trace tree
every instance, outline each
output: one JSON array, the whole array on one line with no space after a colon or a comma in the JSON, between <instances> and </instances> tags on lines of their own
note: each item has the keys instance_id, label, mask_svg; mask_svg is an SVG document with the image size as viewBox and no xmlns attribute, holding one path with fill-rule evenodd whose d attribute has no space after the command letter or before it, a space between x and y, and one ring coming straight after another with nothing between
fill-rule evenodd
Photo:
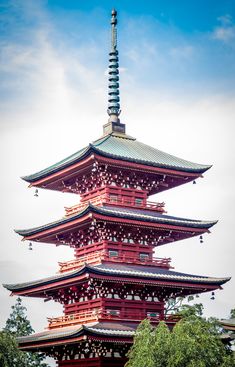
<instances>
[{"instance_id":1,"label":"tree","mask_svg":"<svg viewBox=\"0 0 235 367\"><path fill-rule=\"evenodd\" d=\"M233 309L231 309L230 314L230 318L235 318L235 308Z\"/></svg>"},{"instance_id":2,"label":"tree","mask_svg":"<svg viewBox=\"0 0 235 367\"><path fill-rule=\"evenodd\" d=\"M194 297L199 298L199 297L198 293L195 297L191 295L185 298L186 297L183 297L169 298L165 305L165 316L172 314L177 314L181 311L186 307L191 307L190 302L194 300L196 298ZM203 307L202 305L202 309L203 311ZM187 303L184 303L185 302Z\"/></svg>"},{"instance_id":3,"label":"tree","mask_svg":"<svg viewBox=\"0 0 235 367\"><path fill-rule=\"evenodd\" d=\"M0 366L3 367L25 367L25 357L23 352L22 352L18 349L16 340L14 336L13 336L8 332L4 331L0 331Z\"/></svg>"},{"instance_id":4,"label":"tree","mask_svg":"<svg viewBox=\"0 0 235 367\"><path fill-rule=\"evenodd\" d=\"M182 318L175 326L171 333L168 329L164 322L160 322L153 332L149 321L144 320L140 325L138 329L137 338L134 339L134 343L128 354L129 360L126 365L126 367L200 367L235 367L235 362L231 350L221 342L219 331L217 324L214 320L207 320L200 316L190 315ZM147 354L147 359L144 364L144 359Z\"/></svg>"},{"instance_id":5,"label":"tree","mask_svg":"<svg viewBox=\"0 0 235 367\"><path fill-rule=\"evenodd\" d=\"M171 334L171 343L170 352L168 360L168 365L172 367L208 367L235 366L235 364L227 348L223 344L220 339L216 323L193 315L193 316L186 317L176 324Z\"/></svg>"},{"instance_id":6,"label":"tree","mask_svg":"<svg viewBox=\"0 0 235 367\"><path fill-rule=\"evenodd\" d=\"M48 367L48 365L42 361L45 359L44 355L40 353L22 352L18 349L17 344L17 337L27 336L33 333L34 331L27 317L26 313L27 309L22 304L22 300L18 297L15 304L11 307L12 311L9 317L6 322L5 328L0 333L0 366L9 367Z\"/></svg>"},{"instance_id":7,"label":"tree","mask_svg":"<svg viewBox=\"0 0 235 367\"><path fill-rule=\"evenodd\" d=\"M126 367L154 367L154 363L152 343L152 327L148 319L144 319L139 325L137 329L135 334L133 346L128 353L128 357L129 359L125 366Z\"/></svg>"},{"instance_id":8,"label":"tree","mask_svg":"<svg viewBox=\"0 0 235 367\"><path fill-rule=\"evenodd\" d=\"M161 321L155 331L153 335L153 345L152 343L153 351L154 363L154 367L166 367L168 362L168 358L170 351L170 331L169 329L163 321Z\"/></svg>"},{"instance_id":9,"label":"tree","mask_svg":"<svg viewBox=\"0 0 235 367\"><path fill-rule=\"evenodd\" d=\"M27 318L26 311L28 310L22 305L22 301L20 297L18 297L15 304L10 308L12 308L12 312L6 322L6 326L5 326L4 330L9 332L13 335L17 337L26 336L32 334L34 331L30 323L30 322Z\"/></svg>"},{"instance_id":10,"label":"tree","mask_svg":"<svg viewBox=\"0 0 235 367\"><path fill-rule=\"evenodd\" d=\"M191 316L195 316L199 318L202 318L203 314L203 307L202 303L198 303L198 304L191 305L187 304L183 304L177 313L177 315L181 318L186 318Z\"/></svg>"}]
</instances>

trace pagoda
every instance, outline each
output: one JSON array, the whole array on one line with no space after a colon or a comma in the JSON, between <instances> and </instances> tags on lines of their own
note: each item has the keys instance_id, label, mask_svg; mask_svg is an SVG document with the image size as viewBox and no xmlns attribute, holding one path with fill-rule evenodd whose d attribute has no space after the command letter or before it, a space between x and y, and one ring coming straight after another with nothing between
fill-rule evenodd
<instances>
[{"instance_id":1,"label":"pagoda","mask_svg":"<svg viewBox=\"0 0 235 367\"><path fill-rule=\"evenodd\" d=\"M15 231L26 241L68 246L74 249L74 257L71 261L59 263L59 272L54 276L20 284L3 285L15 295L41 298L58 302L62 305L64 314L60 317L48 318L48 328L42 332L18 339L20 349L26 351L39 351L56 359L58 367L123 367L126 361L126 354L132 343L136 328L142 319L149 318L154 326L164 319L170 328L177 320L164 314L165 304L169 298L199 294L205 292L214 292L231 278L219 278L181 273L171 269L171 259L155 257L155 250L160 246L196 236L202 237L216 222L175 217L166 214L164 203L148 201L151 195L194 181L211 167L190 162L163 152L140 142L133 137L126 134L125 125L120 122L119 75L117 40L117 13L113 9L111 20L111 50L109 54L109 77L108 122L104 125L102 137L65 159L41 171L23 178L32 187L73 193L80 196L80 202L75 206L65 208L65 217L54 222L29 229Z\"/></svg>"}]
</instances>

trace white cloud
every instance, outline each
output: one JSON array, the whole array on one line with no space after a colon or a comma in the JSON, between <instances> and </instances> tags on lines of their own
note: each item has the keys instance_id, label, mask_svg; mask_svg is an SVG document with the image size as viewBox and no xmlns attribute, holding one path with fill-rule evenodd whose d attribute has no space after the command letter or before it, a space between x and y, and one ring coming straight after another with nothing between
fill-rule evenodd
<instances>
[{"instance_id":1,"label":"white cloud","mask_svg":"<svg viewBox=\"0 0 235 367\"><path fill-rule=\"evenodd\" d=\"M218 40L220 40L226 42L234 41L235 37L235 26L230 26L232 27L218 27L214 30L213 37Z\"/></svg>"},{"instance_id":2,"label":"white cloud","mask_svg":"<svg viewBox=\"0 0 235 367\"><path fill-rule=\"evenodd\" d=\"M218 20L221 24L221 26L216 27L213 32L212 35L213 38L217 40L222 41L228 44L233 43L233 42L235 39L235 25L233 24L233 20L231 16L227 14L218 18Z\"/></svg>"}]
</instances>

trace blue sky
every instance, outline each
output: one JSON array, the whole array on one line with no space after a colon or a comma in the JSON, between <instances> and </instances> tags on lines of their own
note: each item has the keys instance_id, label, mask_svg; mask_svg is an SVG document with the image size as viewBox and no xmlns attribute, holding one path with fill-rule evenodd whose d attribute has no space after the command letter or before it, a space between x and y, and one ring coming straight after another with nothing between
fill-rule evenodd
<instances>
[{"instance_id":1,"label":"blue sky","mask_svg":"<svg viewBox=\"0 0 235 367\"><path fill-rule=\"evenodd\" d=\"M147 144L180 157L197 162L214 165L196 185L187 185L156 196L151 200L164 201L169 215L209 220L220 219L211 234L206 236L203 247L196 238L161 247L156 256L171 257L176 270L188 273L217 276L235 276L234 259L233 211L235 203L233 159L235 152L234 136L235 96L235 4L233 0L213 1L206 0L176 1L82 1L0 0L0 127L1 135L0 148L2 181L0 181L1 211L0 283L22 282L52 275L57 271L57 262L73 258L73 252L61 247L34 245L34 251L27 251L27 243L22 244L13 231L14 228L29 228L55 220L64 215L63 207L78 203L76 196L41 190L36 200L33 191L28 189L20 177L40 170L73 153L101 135L103 124L107 122L107 73L110 38L110 12L113 5L118 11L118 44L120 59L121 121L127 125L127 132ZM225 318L234 304L234 279L220 291L216 292L216 300L212 303L208 294L202 296L206 314ZM35 329L42 330L46 324L46 316L62 315L62 310L58 304L25 298L29 316ZM0 325L4 325L10 306L15 300L1 287L0 292L1 315Z\"/></svg>"},{"instance_id":2,"label":"blue sky","mask_svg":"<svg viewBox=\"0 0 235 367\"><path fill-rule=\"evenodd\" d=\"M50 10L58 12L65 11L78 11L89 12L94 11L94 9L103 11L108 10L113 7L127 14L131 14L132 18L140 16L151 16L166 24L172 24L186 32L205 31L211 31L217 24L217 18L224 14L235 15L234 3L230 0L219 1L209 0L188 1L186 0L175 0L141 1L133 2L132 0L104 1L78 1L50 0L45 2Z\"/></svg>"},{"instance_id":3,"label":"blue sky","mask_svg":"<svg viewBox=\"0 0 235 367\"><path fill-rule=\"evenodd\" d=\"M65 50L77 52L79 59L92 69L103 68L107 66L107 55L109 43L109 31L107 23L111 6L116 7L119 12L119 38L120 64L124 71L128 71L128 77L123 80L125 91L127 82L131 84L134 89L147 84L149 88L158 88L169 94L173 92L183 96L187 90L191 95L206 93L230 93L234 91L235 80L235 6L233 0L217 1L118 1L49 1L15 0L13 1L1 1L1 29L2 63L10 63L16 55L9 53L9 44L26 48L39 42L37 32L39 30L46 32L51 43L56 46L57 58L61 57ZM8 70L1 77L7 82L2 85L1 97L5 98L9 93L22 95L22 90L18 90L18 84L7 83L8 79L15 79L15 70Z\"/></svg>"}]
</instances>

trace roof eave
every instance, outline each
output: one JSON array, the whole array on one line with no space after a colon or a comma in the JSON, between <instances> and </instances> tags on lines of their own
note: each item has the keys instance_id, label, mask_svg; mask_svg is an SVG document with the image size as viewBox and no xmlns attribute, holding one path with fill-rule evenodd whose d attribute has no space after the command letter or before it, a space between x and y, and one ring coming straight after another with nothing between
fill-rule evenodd
<instances>
[{"instance_id":1,"label":"roof eave","mask_svg":"<svg viewBox=\"0 0 235 367\"><path fill-rule=\"evenodd\" d=\"M22 176L21 175L21 179L32 185L35 182L60 171L74 164L79 162L91 154L94 153L92 144L89 144L85 149L84 147L84 152L79 156L73 160L70 161L62 165L55 167L56 163L54 166L50 166L47 168L43 170L30 175ZM59 161L58 164L60 163Z\"/></svg>"},{"instance_id":2,"label":"roof eave","mask_svg":"<svg viewBox=\"0 0 235 367\"><path fill-rule=\"evenodd\" d=\"M123 214L109 212L107 213L100 207L95 206L89 203L85 209L76 214L66 218L63 218L57 221L41 226L30 229L23 230L19 229L14 229L15 233L26 238L34 235L42 231L47 230L54 228L59 225L61 225L81 217L89 212L91 212L108 216L115 217L131 219L135 220L136 218L130 214L122 213ZM183 225L186 227L192 227L204 229L208 230L218 222L217 220L213 221L208 221L208 223L203 223L196 225L189 222ZM175 224L171 220L167 223L167 217L165 221L161 220L159 223L177 225L181 225L181 223ZM158 223L157 219L156 221L147 220L146 218L141 218L142 221L147 222L153 222Z\"/></svg>"},{"instance_id":3,"label":"roof eave","mask_svg":"<svg viewBox=\"0 0 235 367\"><path fill-rule=\"evenodd\" d=\"M132 162L144 165L149 166L160 168L170 169L174 171L186 172L190 173L201 174L205 172L210 169L213 165L202 165L201 168L193 169L188 168L184 167L178 167L170 165L160 164L154 163L150 161L148 161L137 159L125 157L105 152L102 150L92 145L95 154L96 153L104 157L110 158L117 159L128 162Z\"/></svg>"},{"instance_id":4,"label":"roof eave","mask_svg":"<svg viewBox=\"0 0 235 367\"><path fill-rule=\"evenodd\" d=\"M63 218L57 221L47 224L43 226L37 227L30 229L22 230L18 229L14 229L14 232L19 235L24 237L28 237L38 233L41 231L54 228L58 225L64 224L71 221L72 220L77 219L88 213L92 208L95 208L90 204L88 204L83 210L78 213L77 213L70 217Z\"/></svg>"},{"instance_id":5,"label":"roof eave","mask_svg":"<svg viewBox=\"0 0 235 367\"><path fill-rule=\"evenodd\" d=\"M164 277L153 277L150 273L148 277L138 274L137 274L120 271L121 272L115 271L105 271L96 267L85 264L84 266L77 270L57 276L43 279L28 283L14 284L3 284L3 287L15 294L22 292L24 292L26 296L30 290L40 287L55 283L64 280L73 279L86 273L99 275L104 276L114 276L129 278L147 279L148 278L152 280L165 282L170 281L175 283L179 283L185 282L185 279L179 279L176 274L175 278L173 273L171 279L167 275ZM210 277L205 278L205 282L198 279L191 278L186 280L187 283L196 284L202 286L213 286L216 288L220 287L231 279L231 277L221 278L216 278L216 280L211 281Z\"/></svg>"}]
</instances>

